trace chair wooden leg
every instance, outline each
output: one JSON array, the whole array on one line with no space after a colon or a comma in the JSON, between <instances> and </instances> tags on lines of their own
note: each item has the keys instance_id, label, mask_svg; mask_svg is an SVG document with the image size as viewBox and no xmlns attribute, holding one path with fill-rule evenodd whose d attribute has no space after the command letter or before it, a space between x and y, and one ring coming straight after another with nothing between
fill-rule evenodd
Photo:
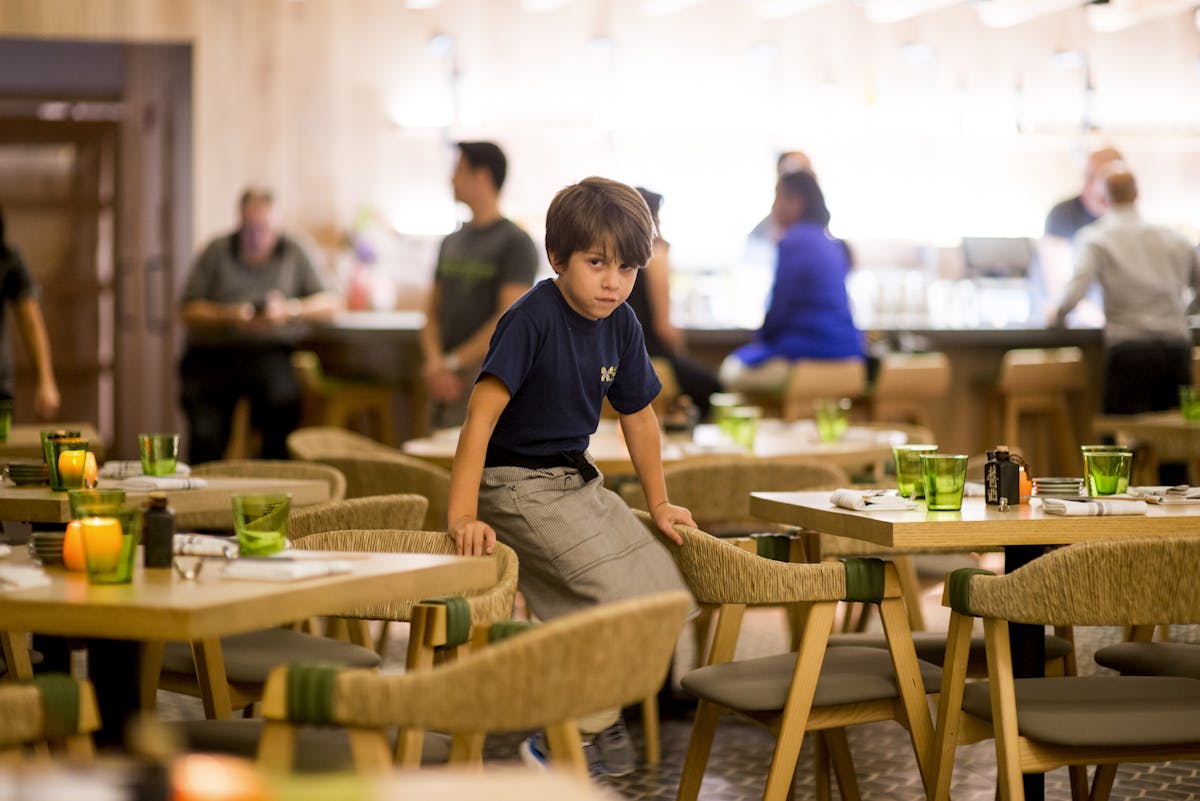
<instances>
[{"instance_id":1,"label":"chair wooden leg","mask_svg":"<svg viewBox=\"0 0 1200 801\"><path fill-rule=\"evenodd\" d=\"M842 801L861 801L861 796L845 729L839 728L823 732L830 759L838 784Z\"/></svg>"},{"instance_id":2,"label":"chair wooden leg","mask_svg":"<svg viewBox=\"0 0 1200 801\"><path fill-rule=\"evenodd\" d=\"M1013 712L1016 708L1014 679L1012 669L1008 626L1006 621L986 617L984 624L993 725L997 758L997 776L1001 797L1006 801L1024 801L1024 792L1020 759L1019 738L1015 716Z\"/></svg>"},{"instance_id":3,"label":"chair wooden leg","mask_svg":"<svg viewBox=\"0 0 1200 801\"><path fill-rule=\"evenodd\" d=\"M814 798L818 801L832 801L832 789L830 759L830 751L823 731L814 732L813 743L813 754L814 772L813 776L814 788ZM793 778L791 786L795 783Z\"/></svg>"},{"instance_id":4,"label":"chair wooden leg","mask_svg":"<svg viewBox=\"0 0 1200 801\"><path fill-rule=\"evenodd\" d=\"M290 772L293 764L295 741L295 726L289 722L269 719L264 722L260 736L257 755L257 764L265 770L281 773Z\"/></svg>"},{"instance_id":5,"label":"chair wooden leg","mask_svg":"<svg viewBox=\"0 0 1200 801\"><path fill-rule=\"evenodd\" d=\"M72 761L83 762L91 762L95 756L95 747L90 734L78 734L66 737L64 741L64 748L67 755Z\"/></svg>"},{"instance_id":6,"label":"chair wooden leg","mask_svg":"<svg viewBox=\"0 0 1200 801\"><path fill-rule=\"evenodd\" d=\"M661 760L661 749L659 723L659 711L657 695L653 694L643 699L641 705L643 728L645 743L645 761L647 765L657 765Z\"/></svg>"},{"instance_id":7,"label":"chair wooden leg","mask_svg":"<svg viewBox=\"0 0 1200 801\"><path fill-rule=\"evenodd\" d=\"M702 608L692 621L692 628L695 647L694 668L704 665L712 627L713 615L712 609Z\"/></svg>"},{"instance_id":8,"label":"chair wooden leg","mask_svg":"<svg viewBox=\"0 0 1200 801\"><path fill-rule=\"evenodd\" d=\"M697 707L677 793L677 801L696 801L711 751L712 742L720 713L719 708L704 700L700 700Z\"/></svg>"},{"instance_id":9,"label":"chair wooden leg","mask_svg":"<svg viewBox=\"0 0 1200 801\"><path fill-rule=\"evenodd\" d=\"M1087 766L1083 765L1068 765L1069 781L1072 801L1089 801L1090 792L1087 771Z\"/></svg>"},{"instance_id":10,"label":"chair wooden leg","mask_svg":"<svg viewBox=\"0 0 1200 801\"><path fill-rule=\"evenodd\" d=\"M373 650L375 649L375 640L371 634L368 621L364 619L356 619L345 619L345 624L348 631L349 640L355 644Z\"/></svg>"},{"instance_id":11,"label":"chair wooden leg","mask_svg":"<svg viewBox=\"0 0 1200 801\"><path fill-rule=\"evenodd\" d=\"M139 652L139 685L140 709L151 712L156 710L157 690L165 644L160 641L142 643Z\"/></svg>"},{"instance_id":12,"label":"chair wooden leg","mask_svg":"<svg viewBox=\"0 0 1200 801\"><path fill-rule=\"evenodd\" d=\"M891 655L901 702L904 708L907 726L926 793L932 785L933 777L932 759L933 734L924 684L919 668L911 632L908 628L907 610L901 597L889 597L883 599L879 605L879 611Z\"/></svg>"},{"instance_id":13,"label":"chair wooden leg","mask_svg":"<svg viewBox=\"0 0 1200 801\"><path fill-rule=\"evenodd\" d=\"M1055 626L1054 631L1055 635L1064 639L1070 642L1072 646L1071 650L1067 652L1064 658L1064 675L1069 676L1078 676L1076 659L1074 647L1074 631L1072 626Z\"/></svg>"},{"instance_id":14,"label":"chair wooden leg","mask_svg":"<svg viewBox=\"0 0 1200 801\"><path fill-rule=\"evenodd\" d=\"M896 555L891 559L896 568L901 589L901 597L905 606L911 631L924 631L926 626L920 602L920 586L913 557L904 555Z\"/></svg>"},{"instance_id":15,"label":"chair wooden leg","mask_svg":"<svg viewBox=\"0 0 1200 801\"><path fill-rule=\"evenodd\" d=\"M378 729L348 728L347 732L354 766L357 772L381 773L391 769L390 752L385 733Z\"/></svg>"},{"instance_id":16,"label":"chair wooden leg","mask_svg":"<svg viewBox=\"0 0 1200 801\"><path fill-rule=\"evenodd\" d=\"M206 718L226 720L232 718L232 703L230 690L223 660L223 655L220 640L215 637L192 642L193 657L196 669L196 676L204 706Z\"/></svg>"},{"instance_id":17,"label":"chair wooden leg","mask_svg":"<svg viewBox=\"0 0 1200 801\"><path fill-rule=\"evenodd\" d=\"M973 622L973 618L963 616L956 612L952 612L947 635L947 644L937 708L937 722L932 761L933 780L928 795L931 801L949 801L949 792L962 716L962 702Z\"/></svg>"},{"instance_id":18,"label":"chair wooden leg","mask_svg":"<svg viewBox=\"0 0 1200 801\"><path fill-rule=\"evenodd\" d=\"M1094 774L1090 797L1091 801L1107 801L1111 792L1118 766L1116 763L1098 765Z\"/></svg>"},{"instance_id":19,"label":"chair wooden leg","mask_svg":"<svg viewBox=\"0 0 1200 801\"><path fill-rule=\"evenodd\" d=\"M27 679L32 677L32 666L27 645L25 632L19 631L0 632L0 644L10 677L21 679Z\"/></svg>"},{"instance_id":20,"label":"chair wooden leg","mask_svg":"<svg viewBox=\"0 0 1200 801\"><path fill-rule=\"evenodd\" d=\"M545 731L547 742L550 749L550 765L557 770L563 770L581 777L588 777L587 762L583 752L582 741L576 721L569 720L546 727Z\"/></svg>"}]
</instances>

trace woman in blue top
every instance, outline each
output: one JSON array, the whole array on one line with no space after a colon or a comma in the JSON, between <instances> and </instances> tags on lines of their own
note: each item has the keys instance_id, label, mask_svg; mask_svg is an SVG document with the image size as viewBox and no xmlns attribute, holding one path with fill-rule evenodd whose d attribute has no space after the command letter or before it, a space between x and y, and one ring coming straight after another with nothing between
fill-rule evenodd
<instances>
[{"instance_id":1,"label":"woman in blue top","mask_svg":"<svg viewBox=\"0 0 1200 801\"><path fill-rule=\"evenodd\" d=\"M863 358L863 336L853 323L845 282L850 260L844 243L831 237L826 230L831 217L816 179L809 172L792 172L779 177L771 216L784 233L778 243L775 278L764 322L752 341L725 358L720 370L720 380L729 391L783 392L792 362L799 359L832 359Z\"/></svg>"}]
</instances>

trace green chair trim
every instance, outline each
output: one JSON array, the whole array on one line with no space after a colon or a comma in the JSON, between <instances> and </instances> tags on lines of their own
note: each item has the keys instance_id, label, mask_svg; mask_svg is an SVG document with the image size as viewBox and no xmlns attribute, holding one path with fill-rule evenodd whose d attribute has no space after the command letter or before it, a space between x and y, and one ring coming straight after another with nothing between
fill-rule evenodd
<instances>
[{"instance_id":1,"label":"green chair trim","mask_svg":"<svg viewBox=\"0 0 1200 801\"><path fill-rule=\"evenodd\" d=\"M333 723L333 690L337 674L345 666L328 663L297 663L289 667L287 677L287 717L291 722L319 725L328 725Z\"/></svg>"},{"instance_id":2,"label":"green chair trim","mask_svg":"<svg viewBox=\"0 0 1200 801\"><path fill-rule=\"evenodd\" d=\"M470 607L468 601L463 596L444 596L434 598L424 599L421 603L441 605L445 607L447 615L446 635L447 641L445 646L452 647L462 645L468 642L470 638L471 628Z\"/></svg>"},{"instance_id":3,"label":"green chair trim","mask_svg":"<svg viewBox=\"0 0 1200 801\"><path fill-rule=\"evenodd\" d=\"M949 574L947 581L947 591L950 607L961 615L975 616L970 607L970 586L971 578L975 575L996 575L994 572L978 568L960 568Z\"/></svg>"},{"instance_id":4,"label":"green chair trim","mask_svg":"<svg viewBox=\"0 0 1200 801\"><path fill-rule=\"evenodd\" d=\"M791 536L786 534L759 534L754 536L757 555L761 557L784 562L790 562Z\"/></svg>"},{"instance_id":5,"label":"green chair trim","mask_svg":"<svg viewBox=\"0 0 1200 801\"><path fill-rule=\"evenodd\" d=\"M845 567L846 601L870 603L878 603L883 599L885 582L885 566L882 560L875 558L850 558L842 561Z\"/></svg>"},{"instance_id":6,"label":"green chair trim","mask_svg":"<svg viewBox=\"0 0 1200 801\"><path fill-rule=\"evenodd\" d=\"M31 678L31 682L38 687L43 713L45 737L51 740L60 739L78 731L79 725L80 695L78 682L66 674L45 674Z\"/></svg>"},{"instance_id":7,"label":"green chair trim","mask_svg":"<svg viewBox=\"0 0 1200 801\"><path fill-rule=\"evenodd\" d=\"M526 631L532 628L535 624L531 621L517 620L508 620L494 623L489 627L488 634L488 640L489 644L498 642Z\"/></svg>"}]
</instances>

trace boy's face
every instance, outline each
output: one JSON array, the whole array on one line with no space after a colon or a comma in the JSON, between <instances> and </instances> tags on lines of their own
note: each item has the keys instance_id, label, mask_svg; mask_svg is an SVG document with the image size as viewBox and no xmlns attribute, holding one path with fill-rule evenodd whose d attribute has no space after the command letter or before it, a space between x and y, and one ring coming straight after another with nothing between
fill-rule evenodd
<instances>
[{"instance_id":1,"label":"boy's face","mask_svg":"<svg viewBox=\"0 0 1200 801\"><path fill-rule=\"evenodd\" d=\"M585 318L595 320L606 318L629 297L639 271L638 266L624 262L616 253L614 248L597 245L586 250L573 252L564 264L556 254L551 263L557 275L556 284L570 307Z\"/></svg>"}]
</instances>

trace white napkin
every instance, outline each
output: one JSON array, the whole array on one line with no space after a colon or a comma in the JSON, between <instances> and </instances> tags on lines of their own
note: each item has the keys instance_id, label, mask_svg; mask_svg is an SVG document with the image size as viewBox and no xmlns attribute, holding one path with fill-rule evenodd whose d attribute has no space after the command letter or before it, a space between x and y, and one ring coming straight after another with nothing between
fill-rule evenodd
<instances>
[{"instance_id":1,"label":"white napkin","mask_svg":"<svg viewBox=\"0 0 1200 801\"><path fill-rule=\"evenodd\" d=\"M1069 516L1102 516L1125 515L1143 515L1147 513L1149 507L1144 501L1136 500L1098 500L1094 499L1082 500L1073 500L1062 498L1042 497L1042 505L1046 512L1050 514Z\"/></svg>"},{"instance_id":2,"label":"white napkin","mask_svg":"<svg viewBox=\"0 0 1200 801\"><path fill-rule=\"evenodd\" d=\"M861 511L904 510L916 508L916 503L896 495L879 495L872 491L868 491L852 489L839 489L830 494L830 502L842 508Z\"/></svg>"},{"instance_id":3,"label":"white napkin","mask_svg":"<svg viewBox=\"0 0 1200 801\"><path fill-rule=\"evenodd\" d=\"M238 555L238 544L227 538L195 534L177 534L173 537L173 552L178 555L207 556L233 558Z\"/></svg>"},{"instance_id":4,"label":"white napkin","mask_svg":"<svg viewBox=\"0 0 1200 801\"><path fill-rule=\"evenodd\" d=\"M42 569L37 567L18 565L0 565L0 591L27 589L50 585L50 579Z\"/></svg>"},{"instance_id":5,"label":"white napkin","mask_svg":"<svg viewBox=\"0 0 1200 801\"><path fill-rule=\"evenodd\" d=\"M1145 500L1152 503L1167 504L1200 504L1200 487L1191 487L1187 485L1169 486L1128 487L1128 495Z\"/></svg>"},{"instance_id":6,"label":"white napkin","mask_svg":"<svg viewBox=\"0 0 1200 801\"><path fill-rule=\"evenodd\" d=\"M267 581L289 581L352 572L352 563L345 560L306 560L294 561L286 558L243 559L235 560L225 567L224 578Z\"/></svg>"},{"instance_id":7,"label":"white napkin","mask_svg":"<svg viewBox=\"0 0 1200 801\"><path fill-rule=\"evenodd\" d=\"M179 490L203 488L207 486L207 482L204 478L176 477L164 476L160 477L144 476L133 476L114 482L117 487L133 491L162 490Z\"/></svg>"},{"instance_id":8,"label":"white napkin","mask_svg":"<svg viewBox=\"0 0 1200 801\"><path fill-rule=\"evenodd\" d=\"M143 470L140 460L109 460L102 465L98 472L99 477L119 479L134 477L143 475ZM177 461L175 473L167 477L187 477L190 473L190 465Z\"/></svg>"}]
</instances>

